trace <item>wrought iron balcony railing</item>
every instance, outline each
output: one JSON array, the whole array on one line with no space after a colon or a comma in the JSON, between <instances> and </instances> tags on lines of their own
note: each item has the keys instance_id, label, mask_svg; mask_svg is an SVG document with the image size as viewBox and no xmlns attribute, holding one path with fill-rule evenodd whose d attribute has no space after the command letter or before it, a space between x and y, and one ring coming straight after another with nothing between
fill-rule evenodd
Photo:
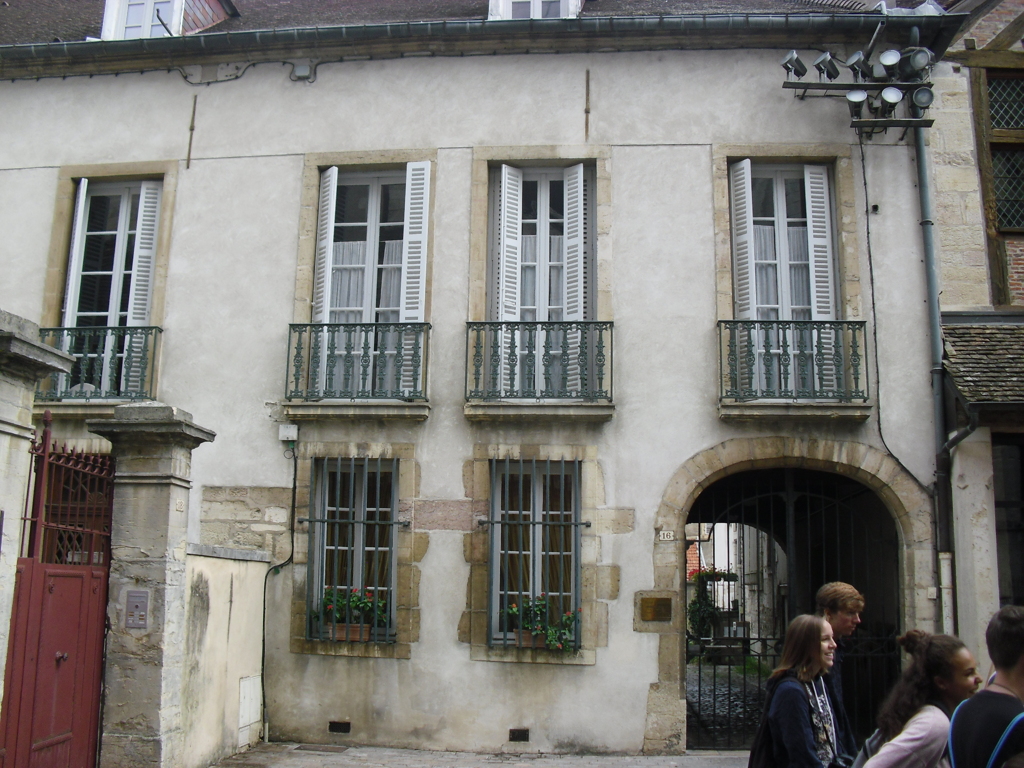
<instances>
[{"instance_id":1,"label":"wrought iron balcony railing","mask_svg":"<svg viewBox=\"0 0 1024 768\"><path fill-rule=\"evenodd\" d=\"M467 337L467 399L489 401L511 399L612 400L612 323L591 321L551 322L492 322L468 322Z\"/></svg>"},{"instance_id":2,"label":"wrought iron balcony railing","mask_svg":"<svg viewBox=\"0 0 1024 768\"><path fill-rule=\"evenodd\" d=\"M162 329L158 327L140 326L136 327L95 327L41 328L41 341L76 357L70 374L53 374L40 381L35 398L46 401L106 399L137 400L152 399L157 348Z\"/></svg>"},{"instance_id":3,"label":"wrought iron balcony railing","mask_svg":"<svg viewBox=\"0 0 1024 768\"><path fill-rule=\"evenodd\" d=\"M735 401L774 399L847 402L868 400L868 381L865 351L865 323L861 321L813 321L733 320L718 322L721 354L721 399Z\"/></svg>"},{"instance_id":4,"label":"wrought iron balcony railing","mask_svg":"<svg viewBox=\"0 0 1024 768\"><path fill-rule=\"evenodd\" d=\"M315 401L327 399L385 399L411 401L426 400L425 388L429 323L346 323L342 324L290 324L286 396L288 400Z\"/></svg>"}]
</instances>

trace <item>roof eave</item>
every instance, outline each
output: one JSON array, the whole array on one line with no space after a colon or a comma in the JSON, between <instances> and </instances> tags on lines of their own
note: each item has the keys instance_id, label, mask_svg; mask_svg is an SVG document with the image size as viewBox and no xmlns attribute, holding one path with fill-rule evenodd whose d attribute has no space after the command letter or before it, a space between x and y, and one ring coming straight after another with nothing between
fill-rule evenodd
<instances>
[{"instance_id":1,"label":"roof eave","mask_svg":"<svg viewBox=\"0 0 1024 768\"><path fill-rule=\"evenodd\" d=\"M569 19L498 21L479 20L416 22L208 33L179 37L106 41L88 41L0 46L0 80L154 70L233 60L266 61L294 58L343 59L347 57L391 58L427 55L451 56L528 53L559 53L628 50L807 47L811 45L866 42L884 16L878 13L718 14L641 17L589 17ZM921 42L941 56L968 15L950 14L941 16L885 16L887 38L905 39L915 25L921 31Z\"/></svg>"}]
</instances>

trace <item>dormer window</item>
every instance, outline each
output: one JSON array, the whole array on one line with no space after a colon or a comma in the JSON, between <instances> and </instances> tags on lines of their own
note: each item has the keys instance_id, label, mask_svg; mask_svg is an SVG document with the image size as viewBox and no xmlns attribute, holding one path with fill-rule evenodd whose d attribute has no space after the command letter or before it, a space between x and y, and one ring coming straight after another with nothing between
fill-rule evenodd
<instances>
[{"instance_id":1,"label":"dormer window","mask_svg":"<svg viewBox=\"0 0 1024 768\"><path fill-rule=\"evenodd\" d=\"M101 36L103 40L153 38L178 35L182 34L182 18L183 0L105 0L103 28Z\"/></svg>"},{"instance_id":2,"label":"dormer window","mask_svg":"<svg viewBox=\"0 0 1024 768\"><path fill-rule=\"evenodd\" d=\"M491 0L488 19L492 20L503 19L540 19L573 18L578 16L584 0Z\"/></svg>"}]
</instances>

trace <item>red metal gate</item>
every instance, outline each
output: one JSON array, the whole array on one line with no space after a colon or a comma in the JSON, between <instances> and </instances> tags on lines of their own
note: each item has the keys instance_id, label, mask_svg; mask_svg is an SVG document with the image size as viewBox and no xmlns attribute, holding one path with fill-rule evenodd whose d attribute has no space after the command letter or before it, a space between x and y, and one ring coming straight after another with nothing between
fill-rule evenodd
<instances>
[{"instance_id":1,"label":"red metal gate","mask_svg":"<svg viewBox=\"0 0 1024 768\"><path fill-rule=\"evenodd\" d=\"M3 706L0 715L0 768L93 768L96 763L99 724L114 471L113 457L57 449L51 442L49 415L47 411L42 441L33 444L33 487L23 525L23 551L18 563L6 669Z\"/></svg>"}]
</instances>

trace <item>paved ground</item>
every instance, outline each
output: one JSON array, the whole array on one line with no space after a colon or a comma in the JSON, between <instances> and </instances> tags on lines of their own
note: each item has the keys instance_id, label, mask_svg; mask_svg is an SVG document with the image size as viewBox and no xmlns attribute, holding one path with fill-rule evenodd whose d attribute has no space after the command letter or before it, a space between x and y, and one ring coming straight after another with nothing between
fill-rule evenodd
<instances>
[{"instance_id":1,"label":"paved ground","mask_svg":"<svg viewBox=\"0 0 1024 768\"><path fill-rule=\"evenodd\" d=\"M244 753L225 759L216 765L220 768L498 768L502 766L509 768L746 768L748 752L722 752L704 751L681 756L542 755L532 754L486 754L406 750L370 747L340 747L283 743L262 744Z\"/></svg>"}]
</instances>

